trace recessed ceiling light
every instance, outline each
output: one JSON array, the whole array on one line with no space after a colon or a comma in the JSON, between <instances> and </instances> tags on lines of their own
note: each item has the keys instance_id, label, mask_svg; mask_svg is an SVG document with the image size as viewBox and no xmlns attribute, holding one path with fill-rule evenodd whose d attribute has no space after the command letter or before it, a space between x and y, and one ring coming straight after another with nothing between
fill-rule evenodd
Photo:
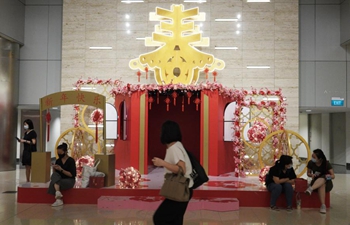
<instances>
[{"instance_id":1,"label":"recessed ceiling light","mask_svg":"<svg viewBox=\"0 0 350 225\"><path fill-rule=\"evenodd\" d=\"M123 0L120 2L125 3L142 3L145 1L141 0Z\"/></svg>"},{"instance_id":2,"label":"recessed ceiling light","mask_svg":"<svg viewBox=\"0 0 350 225\"><path fill-rule=\"evenodd\" d=\"M132 32L129 30L126 31L128 35L129 34Z\"/></svg>"},{"instance_id":3,"label":"recessed ceiling light","mask_svg":"<svg viewBox=\"0 0 350 225\"><path fill-rule=\"evenodd\" d=\"M237 50L238 48L239 47L229 46L225 46L219 47L221 46L215 46L215 49L220 50Z\"/></svg>"},{"instance_id":4,"label":"recessed ceiling light","mask_svg":"<svg viewBox=\"0 0 350 225\"><path fill-rule=\"evenodd\" d=\"M136 38L136 40L145 40L147 38Z\"/></svg>"},{"instance_id":5,"label":"recessed ceiling light","mask_svg":"<svg viewBox=\"0 0 350 225\"><path fill-rule=\"evenodd\" d=\"M271 67L269 66L248 66L245 68L252 69L268 69Z\"/></svg>"},{"instance_id":6,"label":"recessed ceiling light","mask_svg":"<svg viewBox=\"0 0 350 225\"><path fill-rule=\"evenodd\" d=\"M113 47L109 47L95 46L97 47L93 46L88 48L91 50L111 50L112 48Z\"/></svg>"},{"instance_id":7,"label":"recessed ceiling light","mask_svg":"<svg viewBox=\"0 0 350 225\"><path fill-rule=\"evenodd\" d=\"M311 112L313 110L310 109L308 109L304 111L308 112Z\"/></svg>"},{"instance_id":8,"label":"recessed ceiling light","mask_svg":"<svg viewBox=\"0 0 350 225\"><path fill-rule=\"evenodd\" d=\"M270 0L247 0L247 2L270 2Z\"/></svg>"},{"instance_id":9,"label":"recessed ceiling light","mask_svg":"<svg viewBox=\"0 0 350 225\"><path fill-rule=\"evenodd\" d=\"M127 13L125 16L126 19L129 19L130 17Z\"/></svg>"},{"instance_id":10,"label":"recessed ceiling light","mask_svg":"<svg viewBox=\"0 0 350 225\"><path fill-rule=\"evenodd\" d=\"M184 0L185 3L206 3L206 0Z\"/></svg>"},{"instance_id":11,"label":"recessed ceiling light","mask_svg":"<svg viewBox=\"0 0 350 225\"><path fill-rule=\"evenodd\" d=\"M240 31L238 30L237 29L236 34L240 34Z\"/></svg>"},{"instance_id":12,"label":"recessed ceiling light","mask_svg":"<svg viewBox=\"0 0 350 225\"><path fill-rule=\"evenodd\" d=\"M219 19L215 19L215 22L234 22L239 20L236 18L225 18L227 19L223 18L222 19L218 18Z\"/></svg>"}]
</instances>

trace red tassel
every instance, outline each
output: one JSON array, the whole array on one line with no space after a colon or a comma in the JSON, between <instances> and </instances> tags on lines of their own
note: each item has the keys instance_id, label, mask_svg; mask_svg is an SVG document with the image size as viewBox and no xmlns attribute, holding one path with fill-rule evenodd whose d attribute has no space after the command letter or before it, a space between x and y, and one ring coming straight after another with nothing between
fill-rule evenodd
<instances>
[{"instance_id":1,"label":"red tassel","mask_svg":"<svg viewBox=\"0 0 350 225\"><path fill-rule=\"evenodd\" d=\"M50 138L50 127L51 115L49 110L48 109L46 115L47 129L47 142L49 142Z\"/></svg>"},{"instance_id":2,"label":"red tassel","mask_svg":"<svg viewBox=\"0 0 350 225\"><path fill-rule=\"evenodd\" d=\"M206 75L206 79L208 79L208 77L209 69L207 67L204 71Z\"/></svg>"},{"instance_id":3,"label":"red tassel","mask_svg":"<svg viewBox=\"0 0 350 225\"><path fill-rule=\"evenodd\" d=\"M176 91L175 90L172 94L172 96L174 100L174 106L176 106L176 99L178 95Z\"/></svg>"},{"instance_id":4,"label":"red tassel","mask_svg":"<svg viewBox=\"0 0 350 225\"><path fill-rule=\"evenodd\" d=\"M146 77L147 80L148 78L148 67L145 67Z\"/></svg>"},{"instance_id":5,"label":"red tassel","mask_svg":"<svg viewBox=\"0 0 350 225\"><path fill-rule=\"evenodd\" d=\"M187 92L186 94L188 98L188 106L190 103L190 99L192 95L192 92Z\"/></svg>"},{"instance_id":6,"label":"red tassel","mask_svg":"<svg viewBox=\"0 0 350 225\"><path fill-rule=\"evenodd\" d=\"M140 80L141 72L139 70L137 73L138 78L138 82L140 82Z\"/></svg>"},{"instance_id":7,"label":"red tassel","mask_svg":"<svg viewBox=\"0 0 350 225\"><path fill-rule=\"evenodd\" d=\"M49 142L50 138L50 122L47 126L47 142Z\"/></svg>"},{"instance_id":8,"label":"red tassel","mask_svg":"<svg viewBox=\"0 0 350 225\"><path fill-rule=\"evenodd\" d=\"M212 73L214 77L214 82L216 82L216 76L219 74L215 71Z\"/></svg>"},{"instance_id":9,"label":"red tassel","mask_svg":"<svg viewBox=\"0 0 350 225\"><path fill-rule=\"evenodd\" d=\"M184 112L184 96L182 96L182 112Z\"/></svg>"},{"instance_id":10,"label":"red tassel","mask_svg":"<svg viewBox=\"0 0 350 225\"><path fill-rule=\"evenodd\" d=\"M96 138L95 142L96 141L97 144L98 142L98 123L94 123L96 124L95 134Z\"/></svg>"},{"instance_id":11,"label":"red tassel","mask_svg":"<svg viewBox=\"0 0 350 225\"><path fill-rule=\"evenodd\" d=\"M165 100L165 102L167 105L167 111L169 111L169 104L171 101L169 97L168 96Z\"/></svg>"}]
</instances>

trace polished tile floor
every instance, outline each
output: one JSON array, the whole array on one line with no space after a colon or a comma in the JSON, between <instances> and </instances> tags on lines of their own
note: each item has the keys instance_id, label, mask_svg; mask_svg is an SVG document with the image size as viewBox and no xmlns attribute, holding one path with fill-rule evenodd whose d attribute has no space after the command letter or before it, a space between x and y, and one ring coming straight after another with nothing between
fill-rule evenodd
<instances>
[{"instance_id":1,"label":"polished tile floor","mask_svg":"<svg viewBox=\"0 0 350 225\"><path fill-rule=\"evenodd\" d=\"M45 204L18 204L15 191L17 186L25 183L24 169L17 169L16 171L0 172L0 225L10 225L14 224L33 225L71 225L88 225L95 224L118 225L151 225L153 212L138 210L99 210L96 205L65 205L59 208L53 208L49 205ZM202 211L191 211L186 213L184 224L189 225L222 225L220 224L231 225L237 224L244 225L311 225L326 225L330 224L339 225L350 225L350 174L336 174L334 189L331 193L331 208L327 210L327 215L320 214L317 209L306 209L296 210L289 212L282 210L278 212L271 211L267 208L253 208L243 207L238 211L224 212Z\"/></svg>"}]
</instances>

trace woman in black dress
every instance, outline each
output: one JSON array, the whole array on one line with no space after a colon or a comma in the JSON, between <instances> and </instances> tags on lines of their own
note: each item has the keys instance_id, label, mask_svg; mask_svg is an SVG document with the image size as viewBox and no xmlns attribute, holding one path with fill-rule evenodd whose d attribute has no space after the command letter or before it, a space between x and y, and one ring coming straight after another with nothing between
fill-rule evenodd
<instances>
[{"instance_id":1,"label":"woman in black dress","mask_svg":"<svg viewBox=\"0 0 350 225\"><path fill-rule=\"evenodd\" d=\"M26 170L26 178L27 182L30 182L31 164L31 156L32 152L36 152L37 150L36 145L37 139L37 135L34 129L33 123L30 119L26 119L23 123L25 132L23 138L18 140L20 142L24 144L24 146L22 158L22 164L25 166Z\"/></svg>"}]
</instances>

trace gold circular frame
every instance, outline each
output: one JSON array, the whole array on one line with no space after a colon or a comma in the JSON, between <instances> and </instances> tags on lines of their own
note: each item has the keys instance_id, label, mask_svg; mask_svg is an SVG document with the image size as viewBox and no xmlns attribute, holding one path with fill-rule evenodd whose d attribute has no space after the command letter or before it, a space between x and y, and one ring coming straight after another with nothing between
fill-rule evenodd
<instances>
[{"instance_id":1,"label":"gold circular frame","mask_svg":"<svg viewBox=\"0 0 350 225\"><path fill-rule=\"evenodd\" d=\"M76 159L77 157L73 154L72 149L73 151L73 146L77 132L81 131L84 133L85 131L87 135L92 137L91 140L88 140L88 147L92 148L94 144L98 145L97 146L97 153L101 153L101 150L100 141L97 143L95 143L95 138L95 134L90 130L82 127L78 127L76 128L71 128L63 132L59 137L56 142L55 147L55 153L56 159L58 158L57 149L59 143L64 142L68 145L68 150L71 150L71 157ZM84 150L84 152L82 152L82 155L86 155L87 152L88 154L88 150Z\"/></svg>"},{"instance_id":2,"label":"gold circular frame","mask_svg":"<svg viewBox=\"0 0 350 225\"><path fill-rule=\"evenodd\" d=\"M293 169L298 170L299 167L303 169L297 175L297 177L301 177L305 173L307 169L307 164L311 157L311 152L309 146L303 137L299 134L293 131L289 130L279 130L274 132L273 132L266 137L260 146L258 155L259 159L260 167L263 168L266 166L274 166L274 157L276 149L282 150L279 148L286 147L287 149L287 154L291 156L295 159L298 163ZM307 154L307 158L303 158L299 157L298 150L302 147L300 146L304 146L304 150L306 150ZM278 139L278 146L273 146L273 141L274 137ZM278 158L281 156L283 151L278 151ZM267 147L268 151L264 151ZM296 144L294 140L297 140ZM266 159L266 155L268 156ZM304 168L301 167L304 166Z\"/></svg>"}]
</instances>

